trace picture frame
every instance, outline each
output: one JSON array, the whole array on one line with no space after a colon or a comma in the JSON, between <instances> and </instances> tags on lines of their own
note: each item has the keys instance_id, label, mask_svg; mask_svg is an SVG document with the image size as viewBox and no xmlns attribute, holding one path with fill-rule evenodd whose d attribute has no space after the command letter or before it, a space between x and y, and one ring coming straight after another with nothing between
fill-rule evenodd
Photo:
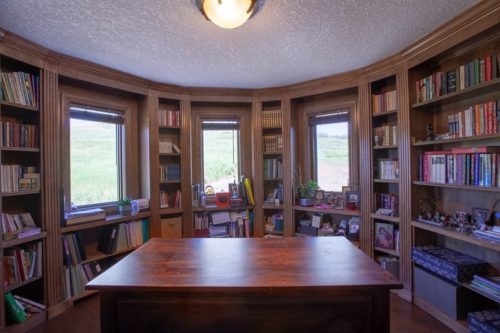
<instances>
[{"instance_id":1,"label":"picture frame","mask_svg":"<svg viewBox=\"0 0 500 333\"><path fill-rule=\"evenodd\" d=\"M324 201L325 199L325 191L323 190L316 190L315 195L315 199L318 201Z\"/></svg>"},{"instance_id":2,"label":"picture frame","mask_svg":"<svg viewBox=\"0 0 500 333\"><path fill-rule=\"evenodd\" d=\"M342 186L342 194L346 195L345 194L350 191L351 191L351 186Z\"/></svg>"},{"instance_id":3,"label":"picture frame","mask_svg":"<svg viewBox=\"0 0 500 333\"><path fill-rule=\"evenodd\" d=\"M354 191L348 191L346 194L346 201L349 203L354 204L354 207L359 207L359 193Z\"/></svg>"},{"instance_id":4,"label":"picture frame","mask_svg":"<svg viewBox=\"0 0 500 333\"><path fill-rule=\"evenodd\" d=\"M234 183L229 183L228 186L228 191L231 197L235 198L239 197L239 188L238 184Z\"/></svg>"},{"instance_id":5,"label":"picture frame","mask_svg":"<svg viewBox=\"0 0 500 333\"><path fill-rule=\"evenodd\" d=\"M477 225L481 226L488 222L489 216L489 211L488 209L478 208L472 208L472 217Z\"/></svg>"}]
</instances>

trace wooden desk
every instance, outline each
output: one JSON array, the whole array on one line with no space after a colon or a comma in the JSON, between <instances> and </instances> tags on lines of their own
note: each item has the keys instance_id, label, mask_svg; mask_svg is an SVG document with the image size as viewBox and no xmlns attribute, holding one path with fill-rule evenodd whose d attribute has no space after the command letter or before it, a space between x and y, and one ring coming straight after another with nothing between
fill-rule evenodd
<instances>
[{"instance_id":1,"label":"wooden desk","mask_svg":"<svg viewBox=\"0 0 500 333\"><path fill-rule=\"evenodd\" d=\"M89 283L86 289L99 290L101 299L101 332L324 332L389 332L389 289L402 288L401 284L343 237L317 237L313 238L253 239L153 239Z\"/></svg>"}]
</instances>

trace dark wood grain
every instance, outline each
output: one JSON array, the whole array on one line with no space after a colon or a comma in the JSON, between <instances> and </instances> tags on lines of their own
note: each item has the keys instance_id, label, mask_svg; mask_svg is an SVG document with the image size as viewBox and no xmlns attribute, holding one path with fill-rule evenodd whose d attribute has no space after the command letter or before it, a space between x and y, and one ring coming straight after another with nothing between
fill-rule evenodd
<instances>
[{"instance_id":1,"label":"dark wood grain","mask_svg":"<svg viewBox=\"0 0 500 333\"><path fill-rule=\"evenodd\" d=\"M87 289L101 291L101 332L108 332L281 332L307 332L311 330L322 332L389 332L389 289L403 287L391 274L385 271L343 237L324 238L238 239L153 239L88 284Z\"/></svg>"}]
</instances>

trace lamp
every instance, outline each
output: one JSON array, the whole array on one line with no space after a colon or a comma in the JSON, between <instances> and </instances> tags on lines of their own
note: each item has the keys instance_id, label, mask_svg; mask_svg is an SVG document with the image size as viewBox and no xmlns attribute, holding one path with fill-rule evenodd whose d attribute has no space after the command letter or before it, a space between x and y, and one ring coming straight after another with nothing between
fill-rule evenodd
<instances>
[{"instance_id":1,"label":"lamp","mask_svg":"<svg viewBox=\"0 0 500 333\"><path fill-rule=\"evenodd\" d=\"M245 23L248 19L256 13L258 5L258 0L197 0L198 5L200 10L207 20L211 21L218 26L225 29L233 29L238 27Z\"/></svg>"}]
</instances>

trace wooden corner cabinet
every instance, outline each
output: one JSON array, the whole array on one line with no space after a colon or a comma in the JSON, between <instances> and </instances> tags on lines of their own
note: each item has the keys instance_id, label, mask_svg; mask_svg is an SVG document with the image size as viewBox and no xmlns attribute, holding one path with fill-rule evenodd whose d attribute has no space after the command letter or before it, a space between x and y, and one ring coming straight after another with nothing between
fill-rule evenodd
<instances>
[{"instance_id":1,"label":"wooden corner cabinet","mask_svg":"<svg viewBox=\"0 0 500 333\"><path fill-rule=\"evenodd\" d=\"M40 134L43 114L40 91L42 76L41 69L2 55L0 55L1 94L0 101L1 134L0 138L1 184L0 205L2 214L1 233L1 248L2 268L1 272L2 290L0 297L0 328L8 330L25 331L46 319L46 307L45 242L47 236L43 210L41 189L43 185L42 178L43 170L41 160L42 143ZM26 300L37 302L36 310L21 309L14 300L25 305ZM16 315L12 314L12 310L19 310ZM25 301L18 301L21 297Z\"/></svg>"},{"instance_id":2,"label":"wooden corner cabinet","mask_svg":"<svg viewBox=\"0 0 500 333\"><path fill-rule=\"evenodd\" d=\"M469 230L459 231L459 226L444 226L434 212L467 220L467 214L472 214L476 218L479 210L488 213L500 195L499 171L500 153L500 76L498 69L500 58L500 35L498 26L480 33L409 69L409 78L412 178L411 192L412 198L412 228L414 246L441 246L483 260L489 264L490 275L498 275L500 267L499 257L500 245L477 237ZM468 332L466 317L446 311L446 305L428 295L418 287L419 280L432 275L423 267L413 264L416 289L414 295L415 302L439 318L457 332ZM471 286L470 281L447 282L450 288L455 288L462 298L467 300L467 312L478 311L484 308L498 308L498 301ZM458 301L451 306L459 307ZM444 279L434 277L440 281Z\"/></svg>"}]
</instances>

